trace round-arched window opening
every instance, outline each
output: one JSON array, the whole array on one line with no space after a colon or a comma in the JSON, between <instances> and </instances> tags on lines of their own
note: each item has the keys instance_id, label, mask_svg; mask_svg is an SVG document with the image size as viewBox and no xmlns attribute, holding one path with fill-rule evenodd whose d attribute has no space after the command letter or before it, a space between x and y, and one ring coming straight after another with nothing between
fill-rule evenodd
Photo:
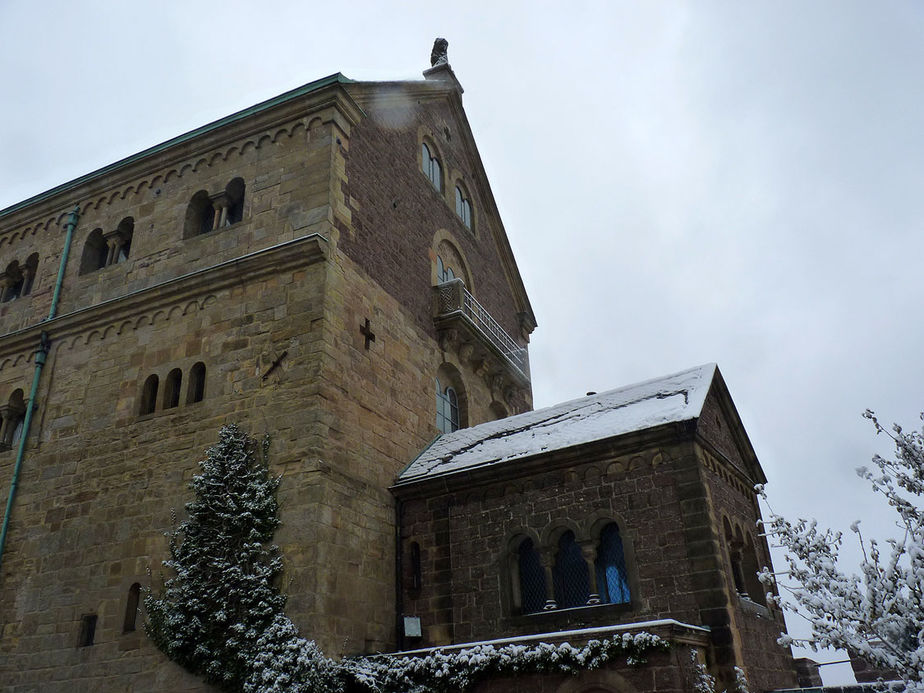
<instances>
[{"instance_id":1,"label":"round-arched window opening","mask_svg":"<svg viewBox=\"0 0 924 693\"><path fill-rule=\"evenodd\" d=\"M437 406L436 425L438 430L442 433L449 433L458 430L460 426L459 404L457 394L454 388L450 385L443 387L438 378L436 380L436 396Z\"/></svg>"}]
</instances>

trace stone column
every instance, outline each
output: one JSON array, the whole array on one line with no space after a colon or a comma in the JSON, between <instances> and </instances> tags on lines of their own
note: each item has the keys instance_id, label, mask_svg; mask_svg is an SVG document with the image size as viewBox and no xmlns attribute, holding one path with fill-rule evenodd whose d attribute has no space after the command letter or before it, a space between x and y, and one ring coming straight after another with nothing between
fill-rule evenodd
<instances>
[{"instance_id":1,"label":"stone column","mask_svg":"<svg viewBox=\"0 0 924 693\"><path fill-rule=\"evenodd\" d=\"M544 548L540 550L540 558L545 574L546 592L547 600L542 610L548 611L557 609L558 605L555 599L554 589L553 568L555 558L555 554L552 549Z\"/></svg>"},{"instance_id":2,"label":"stone column","mask_svg":"<svg viewBox=\"0 0 924 693\"><path fill-rule=\"evenodd\" d=\"M595 565L596 557L596 547L594 541L585 541L580 543L581 552L588 569L589 583L589 593L587 605L593 605L600 604L601 600L598 591Z\"/></svg>"},{"instance_id":3,"label":"stone column","mask_svg":"<svg viewBox=\"0 0 924 693\"><path fill-rule=\"evenodd\" d=\"M118 231L113 231L104 235L104 240L106 241L108 249L105 266L109 266L115 263L121 243L121 237Z\"/></svg>"},{"instance_id":4,"label":"stone column","mask_svg":"<svg viewBox=\"0 0 924 693\"><path fill-rule=\"evenodd\" d=\"M213 231L222 228L226 225L229 205L230 201L228 197L225 193L221 193L213 198L213 204L215 212L214 218Z\"/></svg>"}]
</instances>

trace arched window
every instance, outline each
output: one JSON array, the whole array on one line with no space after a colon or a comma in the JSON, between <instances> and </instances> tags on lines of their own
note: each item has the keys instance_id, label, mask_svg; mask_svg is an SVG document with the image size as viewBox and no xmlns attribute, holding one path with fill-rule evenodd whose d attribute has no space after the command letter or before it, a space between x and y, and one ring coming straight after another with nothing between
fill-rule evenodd
<instances>
[{"instance_id":1,"label":"arched window","mask_svg":"<svg viewBox=\"0 0 924 693\"><path fill-rule=\"evenodd\" d=\"M441 284L452 280L456 278L455 272L450 265L445 264L441 256L437 254L437 281Z\"/></svg>"},{"instance_id":2,"label":"arched window","mask_svg":"<svg viewBox=\"0 0 924 693\"><path fill-rule=\"evenodd\" d=\"M38 253L32 253L27 259L23 269L24 281L21 293L23 295L27 295L31 292L37 272L38 262L39 258Z\"/></svg>"},{"instance_id":3,"label":"arched window","mask_svg":"<svg viewBox=\"0 0 924 693\"><path fill-rule=\"evenodd\" d=\"M223 226L228 226L240 222L243 218L245 186L244 181L238 177L229 182L225 190L225 211L224 215Z\"/></svg>"},{"instance_id":4,"label":"arched window","mask_svg":"<svg viewBox=\"0 0 924 693\"><path fill-rule=\"evenodd\" d=\"M456 186L455 190L456 208L456 213L465 227L471 230L472 226L472 210L470 201L465 195L460 187Z\"/></svg>"},{"instance_id":5,"label":"arched window","mask_svg":"<svg viewBox=\"0 0 924 693\"><path fill-rule=\"evenodd\" d=\"M22 389L17 389L12 392L9 398L7 405L3 407L4 413L2 429L0 428L2 432L2 443L4 448L12 447L18 444L22 436L24 426L26 407L24 400L24 395Z\"/></svg>"},{"instance_id":6,"label":"arched window","mask_svg":"<svg viewBox=\"0 0 924 693\"><path fill-rule=\"evenodd\" d=\"M103 235L102 229L98 228L93 230L87 238L83 248L79 270L80 275L86 274L94 272L106 267L109 254L109 247Z\"/></svg>"},{"instance_id":7,"label":"arched window","mask_svg":"<svg viewBox=\"0 0 924 693\"><path fill-rule=\"evenodd\" d=\"M609 523L601 531L595 564L597 589L600 594L601 602L617 604L629 603L631 598L622 538L617 523Z\"/></svg>"},{"instance_id":8,"label":"arched window","mask_svg":"<svg viewBox=\"0 0 924 693\"><path fill-rule=\"evenodd\" d=\"M573 531L569 530L560 535L553 573L553 583L555 598L559 608L570 608L586 605L590 596L589 587L589 574L587 564L577 543Z\"/></svg>"},{"instance_id":9,"label":"arched window","mask_svg":"<svg viewBox=\"0 0 924 693\"><path fill-rule=\"evenodd\" d=\"M734 587L737 593L746 595L746 588L742 563L742 542L737 539L733 533L731 526L727 518L723 518L723 526L727 550L728 550Z\"/></svg>"},{"instance_id":10,"label":"arched window","mask_svg":"<svg viewBox=\"0 0 924 693\"><path fill-rule=\"evenodd\" d=\"M167 409L177 407L180 401L180 394L182 378L182 371L178 368L174 368L168 374L165 383L163 405L163 409Z\"/></svg>"},{"instance_id":11,"label":"arched window","mask_svg":"<svg viewBox=\"0 0 924 693\"><path fill-rule=\"evenodd\" d=\"M526 538L519 545L517 552L517 561L520 599L520 605L522 613L531 613L542 611L546 602L546 586L545 573L539 554L530 538Z\"/></svg>"},{"instance_id":12,"label":"arched window","mask_svg":"<svg viewBox=\"0 0 924 693\"><path fill-rule=\"evenodd\" d=\"M757 559L755 547L750 534L748 532L742 552L742 570L744 574L744 581L748 596L753 601L761 605L766 606L766 589L759 579L758 574L760 567Z\"/></svg>"},{"instance_id":13,"label":"arched window","mask_svg":"<svg viewBox=\"0 0 924 693\"><path fill-rule=\"evenodd\" d=\"M136 630L136 623L139 604L140 594L141 587L139 583L133 583L129 590L126 601L126 606L123 625L123 633L132 632Z\"/></svg>"},{"instance_id":14,"label":"arched window","mask_svg":"<svg viewBox=\"0 0 924 693\"><path fill-rule=\"evenodd\" d=\"M127 217L120 222L114 239L115 247L111 263L120 263L125 261L129 258L133 235L134 221L132 217Z\"/></svg>"},{"instance_id":15,"label":"arched window","mask_svg":"<svg viewBox=\"0 0 924 693\"><path fill-rule=\"evenodd\" d=\"M92 646L94 644L95 632L98 618L97 614L83 614L81 618L80 630L78 636L78 647Z\"/></svg>"},{"instance_id":16,"label":"arched window","mask_svg":"<svg viewBox=\"0 0 924 693\"><path fill-rule=\"evenodd\" d=\"M156 402L159 383L159 377L155 374L151 374L145 381L143 386L139 411L139 415L144 415L154 413L156 406Z\"/></svg>"},{"instance_id":17,"label":"arched window","mask_svg":"<svg viewBox=\"0 0 924 693\"><path fill-rule=\"evenodd\" d=\"M206 371L204 363L198 362L190 368L187 396L187 404L190 404L202 401L204 397L205 383L205 375Z\"/></svg>"},{"instance_id":18,"label":"arched window","mask_svg":"<svg viewBox=\"0 0 924 693\"><path fill-rule=\"evenodd\" d=\"M2 302L8 302L17 299L22 295L24 283L24 278L18 262L14 261L7 266L4 275L4 286L2 296Z\"/></svg>"},{"instance_id":19,"label":"arched window","mask_svg":"<svg viewBox=\"0 0 924 693\"><path fill-rule=\"evenodd\" d=\"M437 404L436 425L438 430L442 433L447 433L455 431L460 428L460 422L458 396L455 390L452 386L443 387L437 377L436 382L436 400Z\"/></svg>"},{"instance_id":20,"label":"arched window","mask_svg":"<svg viewBox=\"0 0 924 693\"><path fill-rule=\"evenodd\" d=\"M422 155L422 170L437 191L442 191L442 175L441 166L439 160L431 151L427 144L423 142L421 151Z\"/></svg>"},{"instance_id":21,"label":"arched window","mask_svg":"<svg viewBox=\"0 0 924 693\"><path fill-rule=\"evenodd\" d=\"M472 279L466 259L455 242L449 238L445 232L437 232L437 237L432 249L433 255L436 259L434 282L437 285L453 279L461 279L468 291L473 292Z\"/></svg>"},{"instance_id":22,"label":"arched window","mask_svg":"<svg viewBox=\"0 0 924 693\"><path fill-rule=\"evenodd\" d=\"M200 190L193 195L187 208L184 226L184 239L212 231L215 226L215 209L212 200L206 191Z\"/></svg>"}]
</instances>

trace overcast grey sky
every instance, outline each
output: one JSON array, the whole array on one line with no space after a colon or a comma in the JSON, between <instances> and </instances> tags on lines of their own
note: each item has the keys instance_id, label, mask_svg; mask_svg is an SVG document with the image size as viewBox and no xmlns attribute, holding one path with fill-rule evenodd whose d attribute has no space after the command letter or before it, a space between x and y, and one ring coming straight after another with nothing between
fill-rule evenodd
<instances>
[{"instance_id":1,"label":"overcast grey sky","mask_svg":"<svg viewBox=\"0 0 924 693\"><path fill-rule=\"evenodd\" d=\"M719 364L770 481L768 491L776 511L814 516L844 530L854 518L887 535L890 521L852 471L887 445L859 415L866 407L913 427L924 404L921 258L924 254L924 162L921 127L924 122L924 4L912 2L463 2L168 2L79 2L3 0L0 4L0 139L0 208L292 87L338 71L356 79L415 79L427 67L433 38L445 35L469 118L539 323L530 348L536 407L714 361Z\"/></svg>"}]
</instances>

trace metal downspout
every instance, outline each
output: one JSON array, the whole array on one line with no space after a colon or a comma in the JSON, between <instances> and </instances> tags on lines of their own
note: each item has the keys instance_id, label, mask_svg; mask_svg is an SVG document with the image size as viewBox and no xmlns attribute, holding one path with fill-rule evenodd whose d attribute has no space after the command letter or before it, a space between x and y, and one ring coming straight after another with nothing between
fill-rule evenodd
<instances>
[{"instance_id":1,"label":"metal downspout","mask_svg":"<svg viewBox=\"0 0 924 693\"><path fill-rule=\"evenodd\" d=\"M17 452L0 536L0 566L2 566L2 559L15 495L33 415L38 387L43 367L46 361L50 343L46 332L42 330L39 346L35 353L35 369ZM62 284L73 236L79 217L79 205L70 214L66 223L66 238L49 313L48 320L52 320L56 315Z\"/></svg>"},{"instance_id":2,"label":"metal downspout","mask_svg":"<svg viewBox=\"0 0 924 693\"><path fill-rule=\"evenodd\" d=\"M396 541L395 568L395 583L396 587L395 602L395 622L397 651L405 650L405 644L403 614L404 609L403 602L404 583L403 570L403 550L402 511L403 505L401 499L397 497L395 508L395 537Z\"/></svg>"}]
</instances>

